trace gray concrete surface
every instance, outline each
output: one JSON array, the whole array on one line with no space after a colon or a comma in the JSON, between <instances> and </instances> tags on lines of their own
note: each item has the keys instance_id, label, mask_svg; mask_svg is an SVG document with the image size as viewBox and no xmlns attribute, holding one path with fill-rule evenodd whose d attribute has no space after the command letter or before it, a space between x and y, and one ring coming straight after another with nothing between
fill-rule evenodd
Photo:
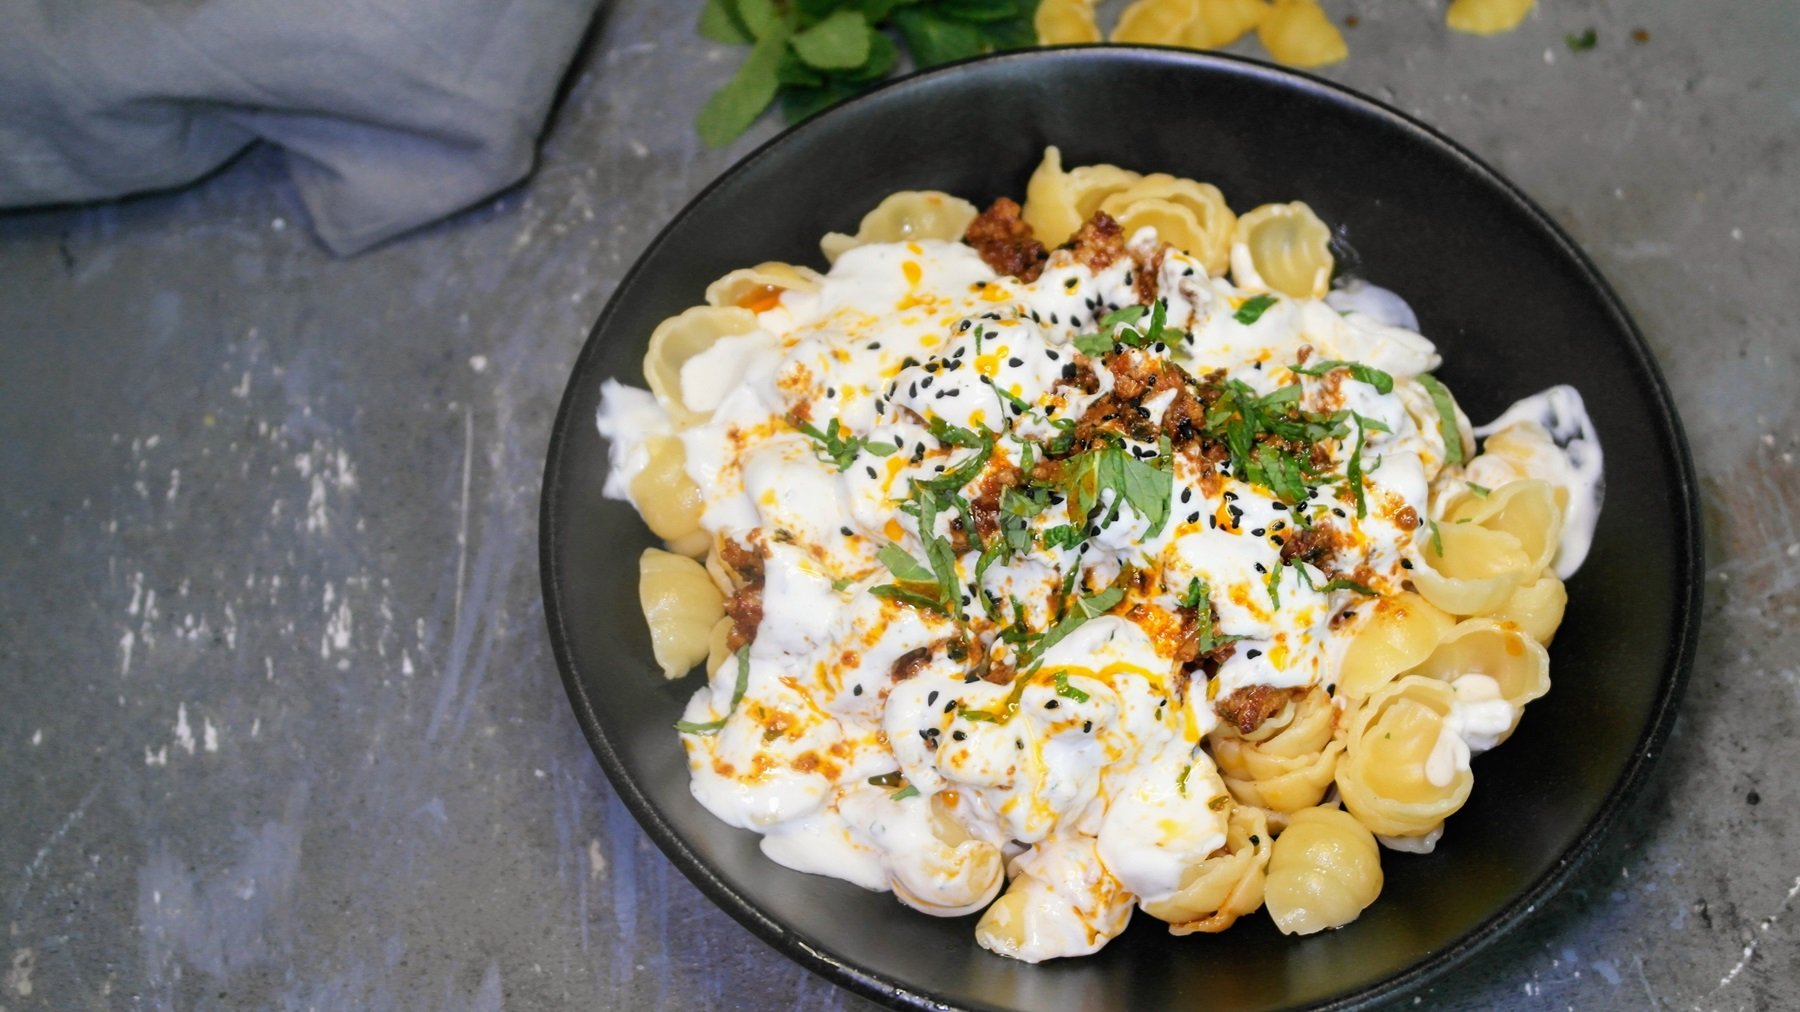
<instances>
[{"instance_id":1,"label":"gray concrete surface","mask_svg":"<svg viewBox=\"0 0 1800 1012\"><path fill-rule=\"evenodd\" d=\"M680 204L773 126L722 152L700 148L689 119L735 56L694 38L690 18L644 0L610 4L528 184L452 220L357 259L334 261L310 239L276 154L258 150L196 188L106 206L0 215L0 1008L861 1008L864 1003L789 963L711 906L652 847L611 792L570 716L545 639L537 582L535 506L548 425L576 349L621 272ZM1619 834L1566 892L1472 966L1418 996L1436 1009L1762 1009L1800 1006L1800 797L1800 471L1795 391L1800 355L1800 10L1789 0L1729 4L1546 2L1517 34L1483 41L1444 34L1437 0L1327 2L1359 17L1349 60L1326 74L1410 110L1478 151L1540 201L1592 254L1635 314L1668 375L1697 452L1709 527L1708 618L1694 679L1658 776ZM1592 26L1598 47L1573 53L1563 37Z\"/></svg>"}]
</instances>

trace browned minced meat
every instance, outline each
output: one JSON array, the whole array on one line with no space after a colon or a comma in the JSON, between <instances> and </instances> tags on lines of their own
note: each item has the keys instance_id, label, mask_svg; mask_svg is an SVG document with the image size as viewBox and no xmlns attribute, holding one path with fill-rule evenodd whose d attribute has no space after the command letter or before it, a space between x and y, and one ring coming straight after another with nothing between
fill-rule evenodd
<instances>
[{"instance_id":1,"label":"browned minced meat","mask_svg":"<svg viewBox=\"0 0 1800 1012\"><path fill-rule=\"evenodd\" d=\"M1154 304L1160 293L1159 277L1160 269L1167 251L1171 248L1170 244L1164 242L1148 255L1133 254L1137 265L1134 275L1133 281L1140 303L1147 305Z\"/></svg>"},{"instance_id":2,"label":"browned minced meat","mask_svg":"<svg viewBox=\"0 0 1800 1012\"><path fill-rule=\"evenodd\" d=\"M1087 222L1083 224L1063 247L1071 252L1075 260L1097 274L1126 254L1122 226L1105 212L1097 212Z\"/></svg>"},{"instance_id":3,"label":"browned minced meat","mask_svg":"<svg viewBox=\"0 0 1800 1012\"><path fill-rule=\"evenodd\" d=\"M764 580L763 556L757 549L743 546L728 538L723 541L720 550L720 560L738 575L743 583L725 599L724 608L734 623L726 641L732 651L754 641L763 613L762 595Z\"/></svg>"},{"instance_id":4,"label":"browned minced meat","mask_svg":"<svg viewBox=\"0 0 1800 1012\"><path fill-rule=\"evenodd\" d=\"M971 513L974 519L977 532L984 541L996 535L1000 528L1000 501L1005 489L1019 485L1023 480L1022 472L1016 466L1006 464L987 471L981 479L975 495L970 501Z\"/></svg>"},{"instance_id":5,"label":"browned minced meat","mask_svg":"<svg viewBox=\"0 0 1800 1012\"><path fill-rule=\"evenodd\" d=\"M1305 689L1281 688L1265 685L1243 686L1214 703L1214 709L1220 718L1231 724L1242 734L1251 734L1266 720L1290 700L1304 694Z\"/></svg>"},{"instance_id":6,"label":"browned minced meat","mask_svg":"<svg viewBox=\"0 0 1800 1012\"><path fill-rule=\"evenodd\" d=\"M1014 276L1025 282L1034 281L1040 275L1047 257L1047 250L1033 235L1032 227L1022 219L1020 205L1009 198L1001 197L971 222L964 236L964 241L974 248L986 264L1000 274Z\"/></svg>"},{"instance_id":7,"label":"browned minced meat","mask_svg":"<svg viewBox=\"0 0 1800 1012\"><path fill-rule=\"evenodd\" d=\"M891 679L896 682L903 681L914 676L929 662L932 652L929 647L919 647L907 652L896 659L891 669Z\"/></svg>"},{"instance_id":8,"label":"browned minced meat","mask_svg":"<svg viewBox=\"0 0 1800 1012\"><path fill-rule=\"evenodd\" d=\"M1113 389L1089 406L1077 423L1074 442L1077 449L1089 447L1101 431L1119 432L1141 442L1155 442L1160 431L1142 402L1165 391L1177 391L1174 404L1186 401L1183 408L1192 425L1203 425L1204 411L1191 392L1192 380L1180 367L1153 356L1131 352L1120 352L1107 359L1107 367L1114 377Z\"/></svg>"},{"instance_id":9,"label":"browned minced meat","mask_svg":"<svg viewBox=\"0 0 1800 1012\"><path fill-rule=\"evenodd\" d=\"M734 652L741 647L753 642L763 614L763 605L762 601L763 585L760 579L754 583L746 584L733 592L724 602L724 610L732 619L733 624L727 640L728 647Z\"/></svg>"},{"instance_id":10,"label":"browned minced meat","mask_svg":"<svg viewBox=\"0 0 1800 1012\"><path fill-rule=\"evenodd\" d=\"M1299 561L1311 563L1324 569L1331 555L1338 546L1338 536L1334 530L1325 527L1295 528L1282 545L1280 556L1284 563Z\"/></svg>"}]
</instances>

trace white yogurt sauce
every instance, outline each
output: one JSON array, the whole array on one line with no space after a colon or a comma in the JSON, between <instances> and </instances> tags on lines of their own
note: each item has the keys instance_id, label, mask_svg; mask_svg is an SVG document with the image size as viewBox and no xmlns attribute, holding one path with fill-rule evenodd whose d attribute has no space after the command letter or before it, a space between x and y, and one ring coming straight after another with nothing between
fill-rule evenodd
<instances>
[{"instance_id":1,"label":"white yogurt sauce","mask_svg":"<svg viewBox=\"0 0 1800 1012\"><path fill-rule=\"evenodd\" d=\"M626 498L649 436L678 434L705 507L699 522L714 537L762 546L762 618L749 647L743 698L732 706L738 667L727 662L688 703L686 721L723 721L716 734L683 733L695 799L724 822L764 834L763 852L783 866L898 892L907 904L941 915L980 909L999 887L995 854L1013 855L1013 888L1025 890L1023 943L989 943L1027 961L1092 952L1123 928L1134 900L1169 897L1187 870L1223 844L1230 799L1201 742L1219 720L1211 701L1251 687L1329 685L1355 623L1332 620L1372 595L1398 592L1415 535L1405 512L1424 518L1445 455L1434 409L1413 378L1440 363L1401 299L1359 283L1317 301L1268 296L1250 271L1239 288L1170 250L1158 269L1166 329L1108 366L1075 345L1111 311L1137 302L1132 256L1095 271L1059 252L1034 283L998 276L962 244L923 241L862 247L843 254L816 290L784 292L750 333L722 339L681 366L683 407L701 418L681 430L650 394L606 381L597 422L610 447L606 495ZM1217 466L1163 444L1179 391L1165 387L1131 406L1156 435L1093 444L1095 513L1075 516L1069 456L1059 478L1026 477L1093 407L1124 396L1117 367L1156 371L1167 361L1252 398L1287 399L1338 428L1317 443L1320 472L1283 491L1235 458ZM1600 449L1576 393L1559 387L1521 402L1482 433L1517 423L1543 431L1524 467L1570 491L1559 573L1580 563L1600 499ZM1491 679L1467 674L1425 772L1443 784L1514 721ZM1177 660L1178 632L1198 599L1216 635L1236 640L1212 677ZM1009 472L994 493L1013 553L984 561L958 511ZM1330 536L1332 573L1282 552L1308 526ZM1341 368L1319 376L1294 373L1301 363L1354 362L1389 374L1389 392ZM823 434L835 419L838 445L824 445L798 423ZM1350 494L1352 461L1362 474L1362 505ZM1132 239L1144 259L1156 244L1148 231Z\"/></svg>"}]
</instances>

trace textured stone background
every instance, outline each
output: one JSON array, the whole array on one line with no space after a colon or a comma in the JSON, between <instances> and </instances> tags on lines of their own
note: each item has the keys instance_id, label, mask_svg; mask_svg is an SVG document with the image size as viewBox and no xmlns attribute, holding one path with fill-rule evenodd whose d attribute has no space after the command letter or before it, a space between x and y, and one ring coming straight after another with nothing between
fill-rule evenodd
<instances>
[{"instance_id":1,"label":"textured stone background","mask_svg":"<svg viewBox=\"0 0 1800 1012\"><path fill-rule=\"evenodd\" d=\"M334 261L311 240L276 153L256 150L196 188L102 206L0 216L0 1008L783 1008L853 1009L865 1004L789 963L711 906L655 851L611 792L572 719L547 644L537 583L535 506L549 422L576 350L619 275L676 208L775 125L722 152L700 147L689 118L739 55L696 39L686 5L619 0L606 6L530 181L493 201L366 256ZM1672 386L1696 451L1708 522L1707 622L1693 681L1658 776L1610 844L1553 904L1422 999L1438 1008L1776 1008L1800 1004L1799 909L1800 631L1796 378L1800 371L1800 10L1789 0L1721 4L1546 1L1517 33L1487 41L1445 34L1438 0L1327 0L1335 15L1358 14L1350 60L1325 72L1443 128L1520 184L1586 247L1635 313ZM1591 26L1599 46L1576 54L1563 37Z\"/></svg>"}]
</instances>

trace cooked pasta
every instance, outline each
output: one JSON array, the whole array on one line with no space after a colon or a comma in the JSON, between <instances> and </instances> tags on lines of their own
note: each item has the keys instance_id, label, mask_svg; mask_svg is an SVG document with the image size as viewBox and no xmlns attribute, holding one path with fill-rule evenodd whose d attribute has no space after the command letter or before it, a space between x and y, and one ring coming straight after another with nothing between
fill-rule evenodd
<instances>
[{"instance_id":1,"label":"cooked pasta","mask_svg":"<svg viewBox=\"0 0 1800 1012\"><path fill-rule=\"evenodd\" d=\"M756 832L770 861L882 891L925 915L981 914L974 937L990 951L1030 962L1091 953L1121 932L1136 906L1178 935L1216 933L1265 907L1282 932L1307 933L1349 924L1381 892L1380 848L1429 851L1472 791L1475 756L1502 743L1550 687L1547 652L1601 505L1600 446L1576 392L1563 386L1521 401L1489 426L1474 428L1433 373L1443 361L1398 295L1334 276L1329 229L1304 202L1262 205L1239 218L1211 183L1106 164L1066 166L1053 146L1032 173L1023 206L999 200L988 211L930 190L896 194L828 243L829 272L773 262L728 274L652 334L644 391L606 381L598 421L612 463L605 494L630 500L672 551L645 551L639 585L657 665L671 678L703 663L706 674L677 724L696 801L727 824ZM1132 25L1167 33L1211 14L1249 22L1255 5L1197 2L1133 7Z\"/></svg>"},{"instance_id":2,"label":"cooked pasta","mask_svg":"<svg viewBox=\"0 0 1800 1012\"><path fill-rule=\"evenodd\" d=\"M1535 5L1535 0L1453 0L1446 12L1446 24L1454 30L1477 35L1491 35L1510 31L1518 26Z\"/></svg>"},{"instance_id":3,"label":"cooked pasta","mask_svg":"<svg viewBox=\"0 0 1800 1012\"><path fill-rule=\"evenodd\" d=\"M708 655L714 624L723 616L722 597L701 565L688 557L652 548L645 550L640 559L639 598L651 635L654 657L666 678L679 678Z\"/></svg>"},{"instance_id":4,"label":"cooked pasta","mask_svg":"<svg viewBox=\"0 0 1800 1012\"><path fill-rule=\"evenodd\" d=\"M902 191L888 197L862 218L856 235L829 233L821 241L821 248L828 261L834 262L850 249L865 245L929 239L952 240L960 238L977 213L976 207L964 200L938 191Z\"/></svg>"},{"instance_id":5,"label":"cooked pasta","mask_svg":"<svg viewBox=\"0 0 1800 1012\"><path fill-rule=\"evenodd\" d=\"M1334 807L1313 807L1293 814L1286 830L1273 844L1265 887L1265 903L1277 927L1285 934L1309 934L1350 923L1379 896L1384 881L1377 844L1371 833L1356 819Z\"/></svg>"},{"instance_id":6,"label":"cooked pasta","mask_svg":"<svg viewBox=\"0 0 1800 1012\"><path fill-rule=\"evenodd\" d=\"M1034 26L1040 45L1096 43L1101 41L1101 34L1095 18L1095 0L1042 0L1034 15Z\"/></svg>"},{"instance_id":7,"label":"cooked pasta","mask_svg":"<svg viewBox=\"0 0 1800 1012\"><path fill-rule=\"evenodd\" d=\"M1317 67L1341 61L1348 55L1348 49L1341 33L1315 0L1274 0L1272 8L1257 27L1258 37L1271 56L1280 62L1299 67Z\"/></svg>"}]
</instances>

